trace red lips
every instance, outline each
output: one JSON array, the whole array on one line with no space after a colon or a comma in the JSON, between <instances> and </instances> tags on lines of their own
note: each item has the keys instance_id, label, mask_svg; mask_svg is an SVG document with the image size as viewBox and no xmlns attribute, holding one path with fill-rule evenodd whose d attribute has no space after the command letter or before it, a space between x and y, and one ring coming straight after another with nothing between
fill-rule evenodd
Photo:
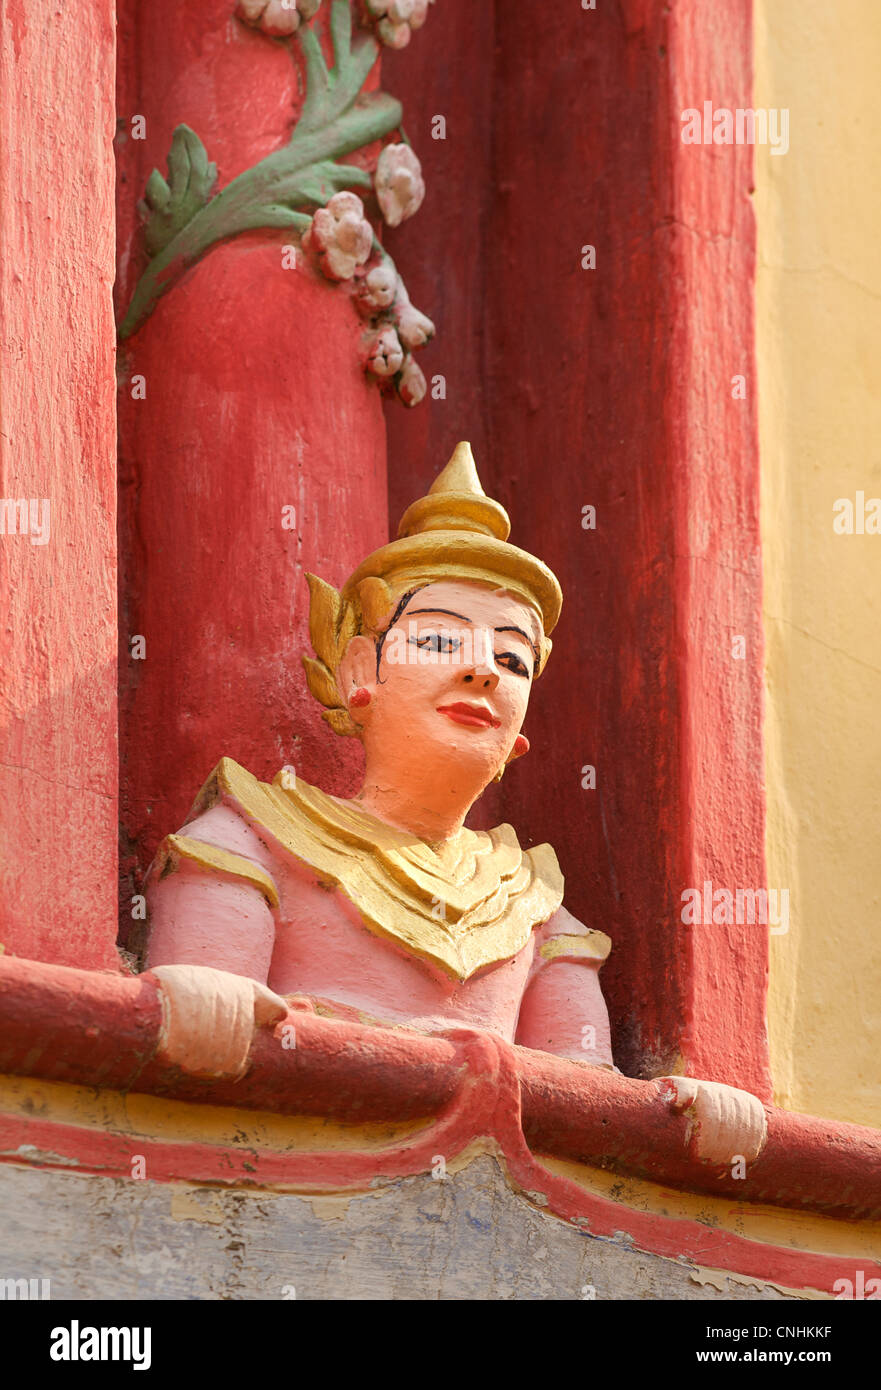
<instances>
[{"instance_id":1,"label":"red lips","mask_svg":"<svg viewBox=\"0 0 881 1390\"><path fill-rule=\"evenodd\" d=\"M500 726L501 720L492 715L485 707L462 702L458 702L447 706L438 707L438 712L445 714L455 722L472 727L487 728L491 727L496 728Z\"/></svg>"}]
</instances>

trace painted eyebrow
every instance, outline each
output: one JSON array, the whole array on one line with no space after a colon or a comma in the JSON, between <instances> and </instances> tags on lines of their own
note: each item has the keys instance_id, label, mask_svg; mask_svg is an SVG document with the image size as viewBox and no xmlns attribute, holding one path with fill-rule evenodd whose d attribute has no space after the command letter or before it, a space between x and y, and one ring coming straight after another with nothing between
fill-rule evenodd
<instances>
[{"instance_id":1,"label":"painted eyebrow","mask_svg":"<svg viewBox=\"0 0 881 1390\"><path fill-rule=\"evenodd\" d=\"M524 630L516 626L505 626L494 629L497 632L515 632L522 636L532 651L537 662L539 655L537 646Z\"/></svg>"},{"instance_id":2,"label":"painted eyebrow","mask_svg":"<svg viewBox=\"0 0 881 1390\"><path fill-rule=\"evenodd\" d=\"M539 655L537 646L524 630L516 625L496 627L495 632L515 632L522 636L532 651L537 662ZM470 624L473 620L461 614L439 608L427 608L429 609L410 610L410 614L440 614L453 617Z\"/></svg>"},{"instance_id":3,"label":"painted eyebrow","mask_svg":"<svg viewBox=\"0 0 881 1390\"><path fill-rule=\"evenodd\" d=\"M409 610L409 615L418 614L433 614L435 613L453 617L470 624L472 620L465 616L450 610L445 610L441 608L426 608L428 609Z\"/></svg>"}]
</instances>

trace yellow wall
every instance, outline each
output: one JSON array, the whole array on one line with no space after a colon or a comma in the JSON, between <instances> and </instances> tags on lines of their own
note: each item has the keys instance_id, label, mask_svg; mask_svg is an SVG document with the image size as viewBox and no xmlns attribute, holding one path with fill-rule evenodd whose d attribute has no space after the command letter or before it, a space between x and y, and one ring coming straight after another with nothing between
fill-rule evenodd
<instances>
[{"instance_id":1,"label":"yellow wall","mask_svg":"<svg viewBox=\"0 0 881 1390\"><path fill-rule=\"evenodd\" d=\"M835 535L832 504L838 497L881 497L881 2L874 0L756 0L756 107L790 109L790 149L783 157L757 148L756 206L759 246L757 325L765 587L767 839L769 885L792 890L789 935L771 938L770 1039L777 1102L789 1108L881 1127L881 535Z\"/></svg>"}]
</instances>

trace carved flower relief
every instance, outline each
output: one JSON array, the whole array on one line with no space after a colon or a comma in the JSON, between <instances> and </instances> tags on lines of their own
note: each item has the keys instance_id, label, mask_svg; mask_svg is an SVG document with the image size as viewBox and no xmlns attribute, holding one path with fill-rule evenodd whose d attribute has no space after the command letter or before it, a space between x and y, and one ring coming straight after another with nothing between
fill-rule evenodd
<instances>
[{"instance_id":1,"label":"carved flower relief","mask_svg":"<svg viewBox=\"0 0 881 1390\"><path fill-rule=\"evenodd\" d=\"M397 388L399 396L405 405L412 406L419 404L426 394L427 386L426 380L422 371L411 354L407 354L397 380Z\"/></svg>"},{"instance_id":2,"label":"carved flower relief","mask_svg":"<svg viewBox=\"0 0 881 1390\"><path fill-rule=\"evenodd\" d=\"M363 153L400 129L401 103L362 89L378 54L377 39L363 35L353 48L349 0L331 0L329 29L334 61L329 67L320 38L309 25L322 8L322 0L230 0L239 19L293 51L299 47L305 62L308 120L296 123L288 143L231 180L237 193L225 198L216 191L217 169L199 136L183 123L174 130L166 179L153 169L142 207L149 263L140 278L119 329L122 340L137 330L160 300L179 280L185 267L204 256L212 247L239 232L242 205L248 209L247 226L290 229L322 275L348 292L366 323L364 365L386 391L396 387L402 400L414 405L425 393L425 380L411 356L433 336L434 324L413 306L391 258L381 248L360 198L350 188L370 188L383 220L393 228L415 213L424 200L425 186L418 157L404 141L381 147L372 177L367 168L337 163L362 138ZM384 42L401 46L425 21L431 0L359 0L361 20L372 26ZM324 206L319 205L332 189L341 187Z\"/></svg>"},{"instance_id":3,"label":"carved flower relief","mask_svg":"<svg viewBox=\"0 0 881 1390\"><path fill-rule=\"evenodd\" d=\"M340 191L315 211L301 243L326 278L335 282L354 281L353 298L360 315L367 320L362 359L367 372L376 379L383 390L395 388L402 402L412 407L426 396L426 378L412 356L434 336L433 322L414 307L391 259L380 251L371 259L375 238L361 198L352 191ZM373 178L374 192L384 221L393 228L417 212L426 194L420 163L410 146L396 142L382 148ZM268 34L279 36L290 34L316 13L322 0L239 0L239 15ZM429 0L369 0L372 13L409 31L423 24Z\"/></svg>"},{"instance_id":4,"label":"carved flower relief","mask_svg":"<svg viewBox=\"0 0 881 1390\"><path fill-rule=\"evenodd\" d=\"M424 398L427 389L424 375L412 356L413 351L424 346L434 335L434 323L412 305L403 282L389 259L385 258L359 272L359 284L355 294L355 303L362 316L370 320L370 329L365 338L365 367L368 372L379 379L380 384L394 376L398 396L408 406L416 405Z\"/></svg>"},{"instance_id":5,"label":"carved flower relief","mask_svg":"<svg viewBox=\"0 0 881 1390\"><path fill-rule=\"evenodd\" d=\"M395 227L419 210L425 195L425 187L419 159L409 145L399 143L385 146L379 156L374 177L375 192L385 222L390 226Z\"/></svg>"},{"instance_id":6,"label":"carved flower relief","mask_svg":"<svg viewBox=\"0 0 881 1390\"><path fill-rule=\"evenodd\" d=\"M409 351L414 351L422 347L434 336L435 328L431 320L412 305L403 282L399 280L396 294L392 308L392 314L402 343Z\"/></svg>"},{"instance_id":7,"label":"carved flower relief","mask_svg":"<svg viewBox=\"0 0 881 1390\"><path fill-rule=\"evenodd\" d=\"M363 204L356 194L347 191L333 195L326 207L318 209L302 239L303 248L314 256L323 274L333 281L355 280L353 298L358 311L369 323L364 342L364 364L369 374L390 385L393 377L400 398L406 405L416 405L426 393L425 377L411 355L413 351L425 345L435 333L433 322L413 306L405 287L390 258L383 253L369 264L373 241L372 227L365 217Z\"/></svg>"},{"instance_id":8,"label":"carved flower relief","mask_svg":"<svg viewBox=\"0 0 881 1390\"><path fill-rule=\"evenodd\" d=\"M321 0L238 0L236 14L240 19L271 37L285 37L295 33L301 22L308 22L314 17L321 5Z\"/></svg>"},{"instance_id":9,"label":"carved flower relief","mask_svg":"<svg viewBox=\"0 0 881 1390\"><path fill-rule=\"evenodd\" d=\"M379 379L380 385L394 377L398 395L405 405L414 406L424 398L427 389L426 378L410 352L406 354L394 326L386 323L374 327L365 339L365 363L368 373Z\"/></svg>"},{"instance_id":10,"label":"carved flower relief","mask_svg":"<svg viewBox=\"0 0 881 1390\"><path fill-rule=\"evenodd\" d=\"M361 279L356 291L356 306L363 317L370 318L393 305L398 288L399 276L390 261L371 266Z\"/></svg>"},{"instance_id":11,"label":"carved flower relief","mask_svg":"<svg viewBox=\"0 0 881 1390\"><path fill-rule=\"evenodd\" d=\"M427 17L429 5L434 0L366 0L366 9L376 25L378 36L385 45L398 49L402 48L409 43L412 33L424 24Z\"/></svg>"},{"instance_id":12,"label":"carved flower relief","mask_svg":"<svg viewBox=\"0 0 881 1390\"><path fill-rule=\"evenodd\" d=\"M303 235L302 242L304 249L314 252L324 276L335 281L349 280L354 274L357 266L364 264L370 255L373 237L372 227L364 215L364 208L360 198L352 192L344 191L334 195L323 208L319 208L314 214L311 225Z\"/></svg>"},{"instance_id":13,"label":"carved flower relief","mask_svg":"<svg viewBox=\"0 0 881 1390\"><path fill-rule=\"evenodd\" d=\"M375 328L366 341L367 367L370 373L380 378L392 376L401 369L404 359L404 353L397 335L393 327L387 325Z\"/></svg>"}]
</instances>

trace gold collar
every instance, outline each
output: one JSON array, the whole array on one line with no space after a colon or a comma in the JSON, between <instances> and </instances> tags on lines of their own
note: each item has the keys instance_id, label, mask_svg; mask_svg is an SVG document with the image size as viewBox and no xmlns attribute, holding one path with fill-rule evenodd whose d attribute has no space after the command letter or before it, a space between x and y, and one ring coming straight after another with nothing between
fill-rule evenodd
<instances>
[{"instance_id":1,"label":"gold collar","mask_svg":"<svg viewBox=\"0 0 881 1390\"><path fill-rule=\"evenodd\" d=\"M488 832L464 829L437 848L403 830L393 828L351 802L343 803L298 778L287 785L290 774L278 773L272 784L262 783L231 759L224 758L209 777L191 813L195 815L222 800L244 814L262 836L314 870L321 880L340 889L354 904L369 929L463 982L480 970L512 958L526 944L533 928L549 919L563 901L563 878L554 852L547 843L522 851L513 828L505 823Z\"/></svg>"}]
</instances>

